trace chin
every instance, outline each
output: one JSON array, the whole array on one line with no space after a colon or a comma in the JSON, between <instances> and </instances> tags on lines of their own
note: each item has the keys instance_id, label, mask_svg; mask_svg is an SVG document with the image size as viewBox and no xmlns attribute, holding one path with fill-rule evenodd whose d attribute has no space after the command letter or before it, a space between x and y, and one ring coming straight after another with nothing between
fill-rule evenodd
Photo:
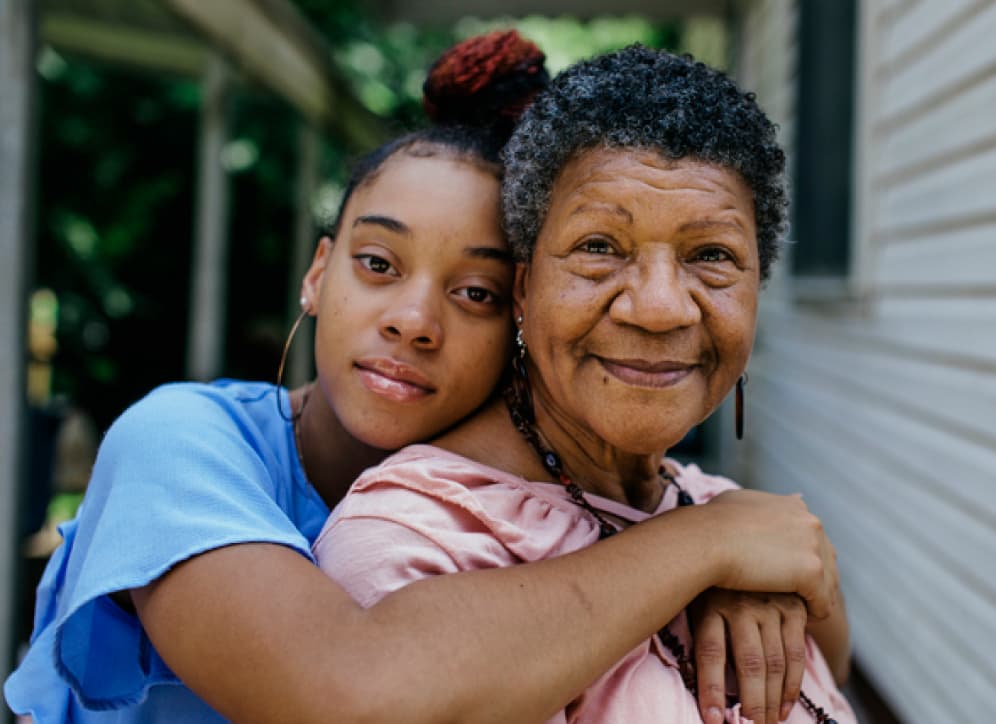
<instances>
[{"instance_id":1,"label":"chin","mask_svg":"<svg viewBox=\"0 0 996 724\"><path fill-rule=\"evenodd\" d=\"M377 429L364 431L366 434L356 436L370 447L390 452L398 450L406 446L426 439L431 436L426 431L416 431L392 429L382 426Z\"/></svg>"},{"instance_id":2,"label":"chin","mask_svg":"<svg viewBox=\"0 0 996 724\"><path fill-rule=\"evenodd\" d=\"M604 428L599 432L606 433L601 436L603 440L612 446L631 454L640 455L651 455L663 452L678 444L693 425L679 430L674 428L674 420L656 425L646 423L634 426L631 418L627 420L620 420L618 425L608 428Z\"/></svg>"},{"instance_id":3,"label":"chin","mask_svg":"<svg viewBox=\"0 0 996 724\"><path fill-rule=\"evenodd\" d=\"M410 430L397 427L395 419L372 420L368 418L351 423L347 421L342 421L343 427L356 440L369 447L387 452L393 452L413 443L426 439L429 436L420 430Z\"/></svg>"}]
</instances>

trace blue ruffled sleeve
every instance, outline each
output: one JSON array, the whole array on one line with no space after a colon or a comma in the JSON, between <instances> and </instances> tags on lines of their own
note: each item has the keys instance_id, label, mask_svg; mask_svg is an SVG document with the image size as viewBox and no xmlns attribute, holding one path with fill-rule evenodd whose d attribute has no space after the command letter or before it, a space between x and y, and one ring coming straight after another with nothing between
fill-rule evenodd
<instances>
[{"instance_id":1,"label":"blue ruffled sleeve","mask_svg":"<svg viewBox=\"0 0 996 724\"><path fill-rule=\"evenodd\" d=\"M62 528L66 540L50 561L39 590L32 647L18 671L8 681L4 691L14 711L37 710L38 701L29 701L57 675L85 708L99 710L123 707L144 701L152 685L179 683L151 645L136 617L121 610L107 594L141 587L159 578L176 564L211 549L238 543L265 542L288 546L311 560L310 544L329 511L306 482L297 460L290 427L276 415L272 385L238 386L179 384L158 389L125 412L111 427L102 443L86 495L76 519Z\"/></svg>"}]
</instances>

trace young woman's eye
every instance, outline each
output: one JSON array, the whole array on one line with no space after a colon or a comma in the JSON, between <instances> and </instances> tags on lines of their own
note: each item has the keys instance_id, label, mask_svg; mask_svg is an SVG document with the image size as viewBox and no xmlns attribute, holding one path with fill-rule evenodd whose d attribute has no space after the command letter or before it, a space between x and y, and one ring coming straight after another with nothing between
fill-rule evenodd
<instances>
[{"instance_id":1,"label":"young woman's eye","mask_svg":"<svg viewBox=\"0 0 996 724\"><path fill-rule=\"evenodd\" d=\"M498 296L490 290L482 287L471 286L459 290L460 294L472 302L482 304L495 304L498 300Z\"/></svg>"},{"instance_id":2,"label":"young woman's eye","mask_svg":"<svg viewBox=\"0 0 996 724\"><path fill-rule=\"evenodd\" d=\"M361 266L370 271L377 274L387 274L393 271L392 265L386 260L378 256L370 254L360 254L353 257L358 261Z\"/></svg>"},{"instance_id":3,"label":"young woman's eye","mask_svg":"<svg viewBox=\"0 0 996 724\"><path fill-rule=\"evenodd\" d=\"M582 242L578 248L582 251L593 254L606 255L613 254L614 250L613 246L607 239L601 238L592 238Z\"/></svg>"}]
</instances>

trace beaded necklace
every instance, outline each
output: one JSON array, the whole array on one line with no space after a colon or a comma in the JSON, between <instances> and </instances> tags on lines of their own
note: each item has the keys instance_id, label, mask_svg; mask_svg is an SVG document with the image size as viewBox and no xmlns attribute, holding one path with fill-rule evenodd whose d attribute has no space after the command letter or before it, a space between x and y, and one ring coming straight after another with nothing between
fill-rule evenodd
<instances>
[{"instance_id":1,"label":"beaded necklace","mask_svg":"<svg viewBox=\"0 0 996 724\"><path fill-rule=\"evenodd\" d=\"M537 454L546 471L564 486L574 502L594 517L599 526L599 540L605 539L618 532L587 499L582 488L565 473L559 457L556 452L543 444L534 426L520 408L520 398L514 389L505 393L505 402L514 425ZM686 688L694 697L698 698L696 670L694 662L677 636L665 625L657 634L662 644L669 649L677 661L679 674ZM677 501L679 508L695 505L694 499L662 465L658 470L658 476L666 491L667 485L674 485L677 491ZM800 701L805 709L811 714L817 724L838 724L835 720L800 690Z\"/></svg>"}]
</instances>

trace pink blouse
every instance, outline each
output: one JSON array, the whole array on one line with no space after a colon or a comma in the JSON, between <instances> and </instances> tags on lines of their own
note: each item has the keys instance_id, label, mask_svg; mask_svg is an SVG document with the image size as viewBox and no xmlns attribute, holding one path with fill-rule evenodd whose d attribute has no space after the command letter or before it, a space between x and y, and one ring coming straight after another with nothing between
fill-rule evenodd
<instances>
[{"instance_id":1,"label":"pink blouse","mask_svg":"<svg viewBox=\"0 0 996 724\"><path fill-rule=\"evenodd\" d=\"M366 608L394 590L427 576L477 569L508 566L558 556L592 544L598 539L598 526L591 515L574 503L562 485L528 481L430 445L417 445L406 448L363 474L330 518L312 548L323 570ZM683 684L673 653L653 637L635 648L550 721L560 723L635 724L656 722L702 724L696 701ZM840 724L856 724L855 716L839 691L817 646L810 639L802 690ZM736 485L725 478L707 475L694 465L683 467L671 461L680 484L699 504ZM586 496L599 509L633 523L649 518L648 514L595 495ZM690 632L683 613L668 626L690 652ZM791 724L812 724L813 717L798 703L787 720ZM676 507L677 490L670 485L654 515ZM739 714L739 704L725 712L730 724L751 724Z\"/></svg>"}]
</instances>

